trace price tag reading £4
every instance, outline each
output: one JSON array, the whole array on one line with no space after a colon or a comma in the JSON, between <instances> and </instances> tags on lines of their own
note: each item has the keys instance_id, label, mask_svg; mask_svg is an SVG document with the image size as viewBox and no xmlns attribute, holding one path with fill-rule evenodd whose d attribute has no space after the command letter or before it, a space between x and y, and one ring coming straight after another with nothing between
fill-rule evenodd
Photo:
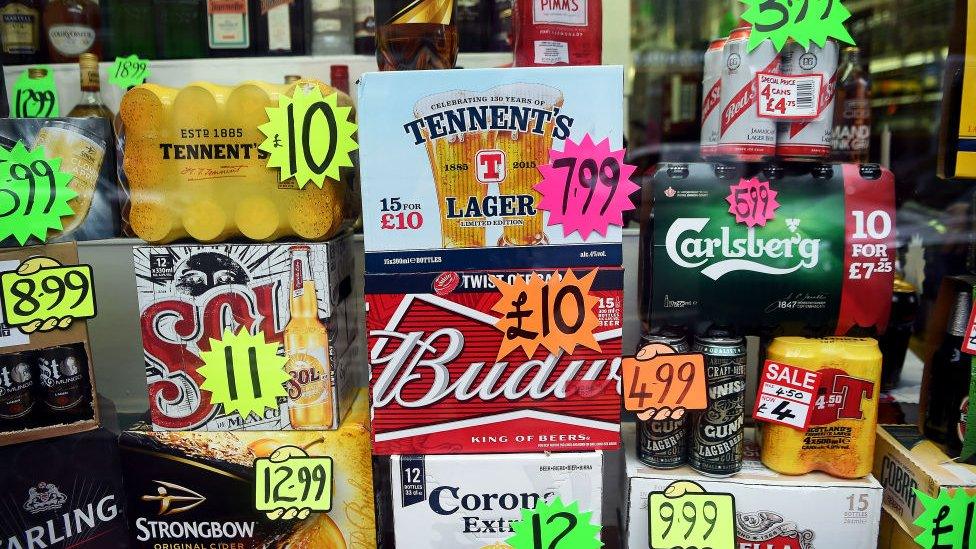
<instances>
[{"instance_id":1,"label":"price tag reading \u00a34","mask_svg":"<svg viewBox=\"0 0 976 549\"><path fill-rule=\"evenodd\" d=\"M794 76L760 72L757 76L760 93L758 104L758 117L788 120L807 120L816 118L820 112L820 91L822 86L823 76L818 74Z\"/></svg>"},{"instance_id":2,"label":"price tag reading \u00a34","mask_svg":"<svg viewBox=\"0 0 976 549\"><path fill-rule=\"evenodd\" d=\"M255 509L266 513L269 519L278 520L304 519L312 512L329 512L332 507L333 485L333 461L331 457L309 456L305 449L294 446L286 446L276 449L269 458L262 458L255 461Z\"/></svg>"},{"instance_id":3,"label":"price tag reading \u00a34","mask_svg":"<svg viewBox=\"0 0 976 549\"><path fill-rule=\"evenodd\" d=\"M756 399L753 416L756 420L785 425L803 431L809 426L811 411L819 384L819 376L816 372L793 366L767 360L764 365L760 381L759 393Z\"/></svg>"},{"instance_id":4,"label":"price tag reading \u00a34","mask_svg":"<svg viewBox=\"0 0 976 549\"><path fill-rule=\"evenodd\" d=\"M738 548L735 532L735 507L734 498L731 494L717 493L706 493L702 486L692 481L676 481L661 492L652 492L648 497L649 549L734 549Z\"/></svg>"}]
</instances>

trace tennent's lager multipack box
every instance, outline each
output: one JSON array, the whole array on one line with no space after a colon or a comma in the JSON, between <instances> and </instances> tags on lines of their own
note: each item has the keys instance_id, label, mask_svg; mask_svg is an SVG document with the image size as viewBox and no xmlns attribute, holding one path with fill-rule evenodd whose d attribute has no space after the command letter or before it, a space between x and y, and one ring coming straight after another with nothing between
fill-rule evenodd
<instances>
[{"instance_id":1,"label":"tennent's lager multipack box","mask_svg":"<svg viewBox=\"0 0 976 549\"><path fill-rule=\"evenodd\" d=\"M586 453L482 455L394 456L390 459L390 486L396 547L436 549L475 549L509 547L503 542L513 535L512 522L522 520L522 509L534 509L537 505L559 497L566 505L576 501L580 512L591 512L590 524L602 525L603 477L603 452Z\"/></svg>"},{"instance_id":2,"label":"tennent's lager multipack box","mask_svg":"<svg viewBox=\"0 0 976 549\"><path fill-rule=\"evenodd\" d=\"M550 162L550 150L563 151L568 140L578 143L588 134L596 144L608 138L613 151L622 147L622 68L606 66L367 73L361 81L358 95L361 111L370 113L359 125L366 272L620 265L621 227L611 226L604 237L594 232L584 241L578 232L565 236L561 225L548 226L549 213L540 208L540 195L533 187L543 180L539 167Z\"/></svg>"},{"instance_id":3,"label":"tennent's lager multipack box","mask_svg":"<svg viewBox=\"0 0 976 549\"><path fill-rule=\"evenodd\" d=\"M764 169L695 163L663 165L654 178L652 193L654 219L645 219L642 234L641 308L645 326L729 324L744 333L786 335L844 335L854 331L880 334L888 322L894 276L895 253L894 180L892 173L875 165L838 164Z\"/></svg>"},{"instance_id":4,"label":"tennent's lager multipack box","mask_svg":"<svg viewBox=\"0 0 976 549\"><path fill-rule=\"evenodd\" d=\"M152 432L147 425L123 432L120 439L122 470L126 482L127 516L133 548L157 549L183 547L199 547L227 549L304 548L368 549L376 547L367 396L362 392L340 428L335 431L245 432ZM310 510L299 503L311 497L318 504L328 500L328 509L311 509L304 518L275 514L280 501L282 510L291 505ZM267 506L267 497L280 498Z\"/></svg>"},{"instance_id":5,"label":"tennent's lager multipack box","mask_svg":"<svg viewBox=\"0 0 976 549\"><path fill-rule=\"evenodd\" d=\"M882 487L871 475L858 479L841 479L817 472L796 476L782 475L764 467L758 459L758 447L749 440L746 446L742 472L732 477L724 478L708 477L695 472L686 466L671 470L654 469L640 463L631 447L625 452L628 483L626 502L628 548L643 549L649 547L649 494L662 491L676 481L694 481L708 493L731 494L734 498L736 521L736 547L744 549L811 549L820 548L873 549L877 548L882 495ZM634 428L628 423L624 429L625 440L634 440Z\"/></svg>"},{"instance_id":6,"label":"tennent's lager multipack box","mask_svg":"<svg viewBox=\"0 0 976 549\"><path fill-rule=\"evenodd\" d=\"M324 243L137 246L133 248L152 427L157 430L176 431L276 430L287 429L336 429L354 399L356 387L365 384L365 371L354 356L358 327L355 301L350 299L352 262L349 233ZM265 341L280 344L278 353L287 357L287 397L278 398L277 406L259 414L226 413L222 405L212 403L210 392L202 388L205 380L200 370L204 363L201 353L210 350L210 339L221 339L225 331L263 333Z\"/></svg>"},{"instance_id":7,"label":"tennent's lager multipack box","mask_svg":"<svg viewBox=\"0 0 976 549\"><path fill-rule=\"evenodd\" d=\"M591 280L585 300L591 304L595 320L589 334L596 344L591 347L576 346L569 354L559 347L555 353L542 346L529 350L519 347L503 352L516 325L502 324L503 320L519 312L500 312L513 298L504 301L496 279L509 287L516 281L532 279L533 271L470 271L379 275L366 275L367 343L373 413L374 454L439 454L606 450L619 447L620 398L618 391L621 349L623 269L572 270L574 276ZM536 270L536 280L567 276L565 271Z\"/></svg>"}]
</instances>

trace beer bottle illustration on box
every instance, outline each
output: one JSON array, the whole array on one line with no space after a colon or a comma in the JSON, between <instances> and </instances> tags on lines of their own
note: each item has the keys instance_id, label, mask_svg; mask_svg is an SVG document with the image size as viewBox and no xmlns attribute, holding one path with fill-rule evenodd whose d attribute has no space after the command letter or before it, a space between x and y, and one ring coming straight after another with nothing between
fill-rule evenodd
<instances>
[{"instance_id":1,"label":"beer bottle illustration on box","mask_svg":"<svg viewBox=\"0 0 976 549\"><path fill-rule=\"evenodd\" d=\"M332 369L329 354L329 338L326 328L318 319L316 289L309 263L309 246L294 246L290 248L291 260L290 319L284 330L284 342L286 355L289 359L286 369L291 378L288 384L289 416L292 427L296 429L333 429L335 413L331 390Z\"/></svg>"}]
</instances>

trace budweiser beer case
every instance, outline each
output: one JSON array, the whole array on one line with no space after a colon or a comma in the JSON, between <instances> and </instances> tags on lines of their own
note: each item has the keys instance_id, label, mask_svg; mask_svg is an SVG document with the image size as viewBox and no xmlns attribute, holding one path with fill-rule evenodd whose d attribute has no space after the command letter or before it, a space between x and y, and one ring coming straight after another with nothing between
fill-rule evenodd
<instances>
[{"instance_id":1,"label":"budweiser beer case","mask_svg":"<svg viewBox=\"0 0 976 549\"><path fill-rule=\"evenodd\" d=\"M881 485L871 476L858 479L840 479L816 472L800 476L781 475L763 466L759 460L759 448L747 437L742 472L733 477L725 478L708 477L695 472L686 466L671 470L653 469L639 463L633 451L625 452L628 481L627 498L627 536L629 549L643 549L648 547L648 500L651 492L662 492L675 481L690 480L700 485L706 492L731 494L735 501L737 549L813 549L818 548L875 549L878 538L882 493ZM632 424L625 424L624 431L625 440L634 440L635 430Z\"/></svg>"},{"instance_id":2,"label":"budweiser beer case","mask_svg":"<svg viewBox=\"0 0 976 549\"><path fill-rule=\"evenodd\" d=\"M713 322L732 325L747 333L785 335L845 335L853 328L883 333L889 316L894 276L894 179L890 172L875 165L789 165L785 168L765 168L694 163L665 165L659 170L645 199L654 202L654 216L643 220L642 238L641 303L644 326L693 325ZM753 226L737 220L737 212L747 211L751 204L769 209L769 219ZM756 193L742 192L747 185Z\"/></svg>"},{"instance_id":3,"label":"budweiser beer case","mask_svg":"<svg viewBox=\"0 0 976 549\"><path fill-rule=\"evenodd\" d=\"M5 549L47 548L52 549L124 549L129 547L124 510L125 502L116 436L107 430L99 429L93 431L44 440L8 446L0 449L0 460L4 465L0 472L0 484L3 488L0 504L0 544Z\"/></svg>"},{"instance_id":4,"label":"budweiser beer case","mask_svg":"<svg viewBox=\"0 0 976 549\"><path fill-rule=\"evenodd\" d=\"M395 548L474 549L506 547L505 540L513 535L512 522L522 519L522 509L534 509L538 503L559 497L566 504L577 502L581 512L592 512L592 524L602 525L604 453L600 452L581 453L480 455L392 456L390 460L389 490L393 514Z\"/></svg>"},{"instance_id":5,"label":"budweiser beer case","mask_svg":"<svg viewBox=\"0 0 976 549\"><path fill-rule=\"evenodd\" d=\"M541 196L533 187L543 180L538 167L549 163L550 150L562 151L568 139L579 144L587 134L596 144L606 139L614 150L622 147L622 67L577 67L385 72L367 73L361 80L358 98L363 111L371 113L359 125L366 272L414 272L436 270L621 265L621 227L611 226L604 237L594 232L584 241L577 232L564 237L561 225L548 226L549 213L539 208Z\"/></svg>"},{"instance_id":6,"label":"budweiser beer case","mask_svg":"<svg viewBox=\"0 0 976 549\"><path fill-rule=\"evenodd\" d=\"M246 432L153 432L146 424L123 432L120 439L122 470L126 483L127 508L131 547L153 549L184 547L199 547L227 549L258 549L287 547L372 549L376 547L368 410L365 392L360 396L340 428L334 431ZM282 461L282 455L304 458L331 457L331 509L324 512L312 511L306 518L276 519L257 509L258 487L270 478L255 471L264 470L257 460ZM307 478L300 472L288 478L275 471L270 477L272 489L290 490L289 482L303 484Z\"/></svg>"},{"instance_id":7,"label":"budweiser beer case","mask_svg":"<svg viewBox=\"0 0 976 549\"><path fill-rule=\"evenodd\" d=\"M354 399L356 388L365 384L365 373L355 355L358 321L352 294L350 234L346 232L325 243L135 246L134 255L152 428L163 431L202 431L312 429L335 429ZM277 408L265 410L263 416L225 413L223 406L211 403L210 392L200 389L204 380L198 370L204 364L200 353L209 350L210 338L220 339L225 330L263 332L266 341L280 343L279 352L288 356L288 397L279 399ZM317 309L317 323L290 338L297 325L293 312L297 309ZM295 420L297 407L319 406L322 412L313 424ZM297 300L306 299L310 281L314 289L316 305L304 307Z\"/></svg>"},{"instance_id":8,"label":"budweiser beer case","mask_svg":"<svg viewBox=\"0 0 976 549\"><path fill-rule=\"evenodd\" d=\"M552 353L541 346L529 357L520 347L504 357L497 356L507 332L496 326L503 315L493 309L502 296L491 277L510 283L518 277L530 277L533 271L471 271L380 275L366 274L367 350L371 371L370 386L373 410L374 453L380 455L612 450L619 446L620 397L618 392L621 349L623 269L617 268L597 268L589 294L600 301L595 310L600 323L593 333L600 350L577 346L572 354ZM558 271L536 270L547 281ZM584 271L573 271L579 278Z\"/></svg>"}]
</instances>

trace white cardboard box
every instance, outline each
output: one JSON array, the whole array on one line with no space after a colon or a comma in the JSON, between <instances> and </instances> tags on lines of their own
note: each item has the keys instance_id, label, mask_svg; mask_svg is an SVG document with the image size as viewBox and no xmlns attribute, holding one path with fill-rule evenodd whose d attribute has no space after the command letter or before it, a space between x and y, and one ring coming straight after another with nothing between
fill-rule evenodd
<instances>
[{"instance_id":1,"label":"white cardboard box","mask_svg":"<svg viewBox=\"0 0 976 549\"><path fill-rule=\"evenodd\" d=\"M706 477L686 467L673 470L656 470L638 462L634 449L635 427L631 422L622 426L625 447L628 482L626 529L629 549L648 549L649 539L647 509L648 497L651 492L662 491L675 480L691 480L698 483L708 492L731 493L735 498L739 549L875 549L877 545L882 499L882 486L871 476L854 480L835 478L820 472L799 476L785 476L765 468L759 461L758 447L752 443L751 430L747 432L746 456L741 473L729 478Z\"/></svg>"}]
</instances>

